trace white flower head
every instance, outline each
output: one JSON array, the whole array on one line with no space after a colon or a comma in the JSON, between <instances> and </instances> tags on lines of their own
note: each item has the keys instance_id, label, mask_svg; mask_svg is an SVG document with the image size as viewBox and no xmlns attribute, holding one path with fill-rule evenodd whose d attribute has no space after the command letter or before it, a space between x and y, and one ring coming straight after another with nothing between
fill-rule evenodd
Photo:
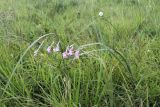
<instances>
[{"instance_id":1,"label":"white flower head","mask_svg":"<svg viewBox=\"0 0 160 107\"><path fill-rule=\"evenodd\" d=\"M103 12L101 10L99 13L99 16L103 17L101 16L103 16Z\"/></svg>"}]
</instances>

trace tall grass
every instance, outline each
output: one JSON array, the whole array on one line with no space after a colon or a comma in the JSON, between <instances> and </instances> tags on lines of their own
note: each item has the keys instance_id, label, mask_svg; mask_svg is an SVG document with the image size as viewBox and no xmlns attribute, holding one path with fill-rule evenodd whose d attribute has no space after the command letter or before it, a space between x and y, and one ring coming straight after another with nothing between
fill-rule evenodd
<instances>
[{"instance_id":1,"label":"tall grass","mask_svg":"<svg viewBox=\"0 0 160 107\"><path fill-rule=\"evenodd\" d=\"M0 107L67 107L124 107L122 106L157 107L160 105L160 87L159 83L160 69L160 23L159 0L92 0L38 0L1 0L0 3L0 82ZM74 47L81 50L79 59L70 58L68 59L63 59L61 54L67 46L74 43ZM61 52L49 54L46 51L47 47L54 42L57 43L60 39ZM101 11L105 14L101 17L97 14ZM34 57L34 53L38 48L38 54Z\"/></svg>"}]
</instances>

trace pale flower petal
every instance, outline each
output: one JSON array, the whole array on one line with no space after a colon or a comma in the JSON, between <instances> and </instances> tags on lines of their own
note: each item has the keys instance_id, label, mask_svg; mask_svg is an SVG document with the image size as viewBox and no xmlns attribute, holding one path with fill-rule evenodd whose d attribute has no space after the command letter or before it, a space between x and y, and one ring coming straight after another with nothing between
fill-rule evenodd
<instances>
[{"instance_id":1,"label":"pale flower petal","mask_svg":"<svg viewBox=\"0 0 160 107\"><path fill-rule=\"evenodd\" d=\"M47 52L50 53L51 53L51 49L52 49L50 45L47 49Z\"/></svg>"},{"instance_id":2,"label":"pale flower petal","mask_svg":"<svg viewBox=\"0 0 160 107\"><path fill-rule=\"evenodd\" d=\"M103 12L101 10L99 13L99 16L103 17L101 16L103 16Z\"/></svg>"},{"instance_id":3,"label":"pale flower petal","mask_svg":"<svg viewBox=\"0 0 160 107\"><path fill-rule=\"evenodd\" d=\"M55 52L56 52L60 51L59 47L57 47L52 50Z\"/></svg>"},{"instance_id":4,"label":"pale flower petal","mask_svg":"<svg viewBox=\"0 0 160 107\"><path fill-rule=\"evenodd\" d=\"M67 52L63 52L62 55L64 59L68 58L68 56Z\"/></svg>"},{"instance_id":5,"label":"pale flower petal","mask_svg":"<svg viewBox=\"0 0 160 107\"><path fill-rule=\"evenodd\" d=\"M60 50L60 48L59 43L61 42L58 42L56 46L53 50L55 52L61 51Z\"/></svg>"},{"instance_id":6,"label":"pale flower petal","mask_svg":"<svg viewBox=\"0 0 160 107\"><path fill-rule=\"evenodd\" d=\"M71 56L72 56L74 51L73 52L73 47L70 49L69 50L68 55Z\"/></svg>"}]
</instances>

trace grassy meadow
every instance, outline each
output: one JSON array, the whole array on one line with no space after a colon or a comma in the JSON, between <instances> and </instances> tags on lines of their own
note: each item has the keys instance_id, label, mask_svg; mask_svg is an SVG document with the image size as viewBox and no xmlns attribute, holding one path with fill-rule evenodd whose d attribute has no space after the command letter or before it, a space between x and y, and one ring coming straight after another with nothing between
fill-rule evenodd
<instances>
[{"instance_id":1,"label":"grassy meadow","mask_svg":"<svg viewBox=\"0 0 160 107\"><path fill-rule=\"evenodd\" d=\"M160 107L160 0L0 0L0 107ZM74 49L80 49L80 54L79 58L75 59L74 56L67 58L63 58L62 54L66 49L67 46L73 44ZM46 48L51 45L55 46L59 40L60 44L60 52L47 53ZM103 16L99 16L99 12L103 12ZM33 54L37 51L36 55Z\"/></svg>"}]
</instances>

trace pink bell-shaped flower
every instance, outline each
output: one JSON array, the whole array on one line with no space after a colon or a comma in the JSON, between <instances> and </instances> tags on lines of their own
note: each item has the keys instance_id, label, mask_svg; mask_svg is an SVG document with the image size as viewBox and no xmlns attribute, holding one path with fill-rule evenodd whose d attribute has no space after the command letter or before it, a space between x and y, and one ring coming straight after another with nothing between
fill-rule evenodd
<instances>
[{"instance_id":1,"label":"pink bell-shaped flower","mask_svg":"<svg viewBox=\"0 0 160 107\"><path fill-rule=\"evenodd\" d=\"M62 55L64 59L68 58L68 53L66 51L62 53Z\"/></svg>"},{"instance_id":2,"label":"pink bell-shaped flower","mask_svg":"<svg viewBox=\"0 0 160 107\"><path fill-rule=\"evenodd\" d=\"M73 47L68 50L68 55L71 56L74 54Z\"/></svg>"},{"instance_id":3,"label":"pink bell-shaped flower","mask_svg":"<svg viewBox=\"0 0 160 107\"><path fill-rule=\"evenodd\" d=\"M47 52L50 53L51 53L52 49L52 47L50 45L47 49Z\"/></svg>"}]
</instances>

